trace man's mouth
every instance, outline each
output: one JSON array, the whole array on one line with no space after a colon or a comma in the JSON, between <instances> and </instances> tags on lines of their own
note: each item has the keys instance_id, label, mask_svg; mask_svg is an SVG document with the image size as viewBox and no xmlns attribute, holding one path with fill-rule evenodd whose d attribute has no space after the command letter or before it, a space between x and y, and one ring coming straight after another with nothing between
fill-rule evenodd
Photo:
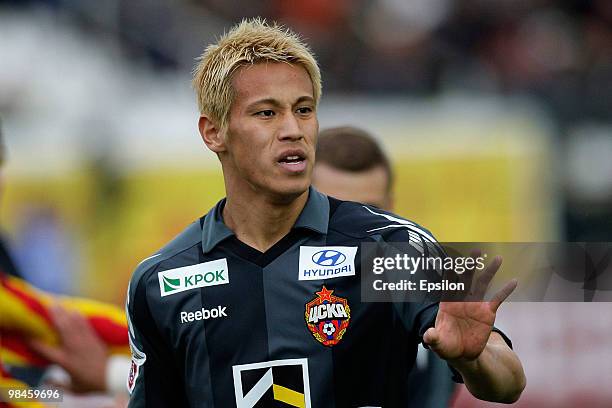
<instances>
[{"instance_id":1,"label":"man's mouth","mask_svg":"<svg viewBox=\"0 0 612 408\"><path fill-rule=\"evenodd\" d=\"M281 158L280 163L295 164L299 163L303 161L304 161L304 157L299 155L290 155L292 156L288 156Z\"/></svg>"},{"instance_id":2,"label":"man's mouth","mask_svg":"<svg viewBox=\"0 0 612 408\"><path fill-rule=\"evenodd\" d=\"M298 153L290 153L282 156L278 161L279 165L285 170L292 174L304 172L306 168L306 158L304 154Z\"/></svg>"}]
</instances>

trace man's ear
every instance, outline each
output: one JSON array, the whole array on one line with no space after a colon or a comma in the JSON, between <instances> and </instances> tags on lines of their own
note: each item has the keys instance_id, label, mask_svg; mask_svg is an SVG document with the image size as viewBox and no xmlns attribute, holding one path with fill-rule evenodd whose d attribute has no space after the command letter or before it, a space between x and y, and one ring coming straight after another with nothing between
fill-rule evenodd
<instances>
[{"instance_id":1,"label":"man's ear","mask_svg":"<svg viewBox=\"0 0 612 408\"><path fill-rule=\"evenodd\" d=\"M215 153L219 153L226 150L225 143L225 138L223 133L220 129L211 119L204 115L199 118L198 126L200 134L202 139L209 149Z\"/></svg>"}]
</instances>

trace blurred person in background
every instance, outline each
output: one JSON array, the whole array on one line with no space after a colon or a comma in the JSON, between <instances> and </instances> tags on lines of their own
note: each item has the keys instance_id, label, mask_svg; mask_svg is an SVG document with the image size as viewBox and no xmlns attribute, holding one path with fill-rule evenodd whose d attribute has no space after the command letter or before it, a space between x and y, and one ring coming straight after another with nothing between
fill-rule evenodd
<instances>
[{"instance_id":1,"label":"blurred person in background","mask_svg":"<svg viewBox=\"0 0 612 408\"><path fill-rule=\"evenodd\" d=\"M363 129L348 126L324 129L319 134L316 153L316 159L313 174L313 186L323 193L342 200L358 202L391 211L393 207L393 183L394 177L389 160L373 136Z\"/></svg>"},{"instance_id":2,"label":"blurred person in background","mask_svg":"<svg viewBox=\"0 0 612 408\"><path fill-rule=\"evenodd\" d=\"M6 245L4 238L0 234L0 269L2 273L17 277L21 277ZM6 149L3 138L2 127L2 123L0 119L0 199L1 201L4 184L4 176L3 169L6 158Z\"/></svg>"},{"instance_id":3,"label":"blurred person in background","mask_svg":"<svg viewBox=\"0 0 612 408\"><path fill-rule=\"evenodd\" d=\"M0 239L0 309L3 315L0 324L0 386L4 395L8 389L27 387L38 387L46 383L61 387L69 392L64 396L62 407L125 407L125 382L129 368L129 360L127 356L127 328L124 312L118 307L88 299L58 296L37 289L24 281L5 245L4 240ZM7 156L0 124L0 199L2 191L2 165Z\"/></svg>"},{"instance_id":4,"label":"blurred person in background","mask_svg":"<svg viewBox=\"0 0 612 408\"><path fill-rule=\"evenodd\" d=\"M242 21L204 51L193 74L200 109L199 130L204 143L221 161L227 197L158 252L140 263L130 282L126 304L132 353L132 366L128 384L131 392L130 407L207 406L276 406L279 402L300 407L405 406L405 384L420 340L450 363L474 395L485 400L516 402L526 384L522 367L507 338L493 327L497 309L516 287L516 281L508 282L489 302L393 303L361 303L360 279L353 273L321 279L299 266L300 260L319 265L339 259L339 247L354 259L361 242L407 242L407 225L421 243L437 244L428 232L417 225L381 210L325 196L311 187L318 127L317 108L321 93L320 71L307 45L292 31L255 19ZM494 276L502 261L497 257L484 275Z\"/></svg>"},{"instance_id":5,"label":"blurred person in background","mask_svg":"<svg viewBox=\"0 0 612 408\"><path fill-rule=\"evenodd\" d=\"M320 132L316 152L316 158L313 174L313 186L322 193L342 200L359 202L388 211L393 211L393 185L394 175L388 158L374 137L365 130L349 126L324 129ZM419 345L415 367L408 378L408 398L406 407L414 407L433 408L449 406L451 399L456 387L450 376L446 363L433 352Z\"/></svg>"},{"instance_id":6,"label":"blurred person in background","mask_svg":"<svg viewBox=\"0 0 612 408\"><path fill-rule=\"evenodd\" d=\"M79 257L78 248L71 240L63 222L56 209L53 205L41 202L23 209L23 215L12 246L12 253L23 278L36 287L47 292L58 294L71 294L77 289L74 285L77 281L75 273L77 269L75 260Z\"/></svg>"}]
</instances>

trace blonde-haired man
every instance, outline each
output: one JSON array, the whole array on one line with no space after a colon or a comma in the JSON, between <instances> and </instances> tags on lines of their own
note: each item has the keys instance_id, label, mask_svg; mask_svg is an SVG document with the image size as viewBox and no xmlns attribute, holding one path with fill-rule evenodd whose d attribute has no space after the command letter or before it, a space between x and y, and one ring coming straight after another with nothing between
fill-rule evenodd
<instances>
[{"instance_id":1,"label":"blonde-haired man","mask_svg":"<svg viewBox=\"0 0 612 408\"><path fill-rule=\"evenodd\" d=\"M322 88L320 71L316 61L307 45L303 43L295 33L277 26L270 26L260 19L255 19L251 21L244 21L232 29L231 33L223 36L216 44L209 45L200 58L194 71L193 86L196 92L198 105L201 114L219 124L220 128L226 127L230 108L236 96L232 81L234 72L241 67L262 62L279 62L297 65L305 69L312 83L312 96L316 105L319 102Z\"/></svg>"},{"instance_id":2,"label":"blonde-haired man","mask_svg":"<svg viewBox=\"0 0 612 408\"><path fill-rule=\"evenodd\" d=\"M497 308L515 287L511 282L489 302L392 304L361 302L361 242L406 242L409 234L425 244L436 244L431 234L420 226L378 209L327 197L310 187L318 129L317 108L320 92L320 72L308 48L295 34L257 19L240 23L204 52L195 71L194 83L200 107L199 131L206 146L218 155L223 171L227 197L162 249L139 265L129 285L127 307L133 360L128 386L132 394L129 407L270 407L274 406L325 407L406 406L406 377L414 361L418 342L422 340L460 373L469 389L480 398L502 401L516 401L525 384L520 362L501 336L491 334ZM489 269L493 274L500 264L495 261Z\"/></svg>"}]
</instances>

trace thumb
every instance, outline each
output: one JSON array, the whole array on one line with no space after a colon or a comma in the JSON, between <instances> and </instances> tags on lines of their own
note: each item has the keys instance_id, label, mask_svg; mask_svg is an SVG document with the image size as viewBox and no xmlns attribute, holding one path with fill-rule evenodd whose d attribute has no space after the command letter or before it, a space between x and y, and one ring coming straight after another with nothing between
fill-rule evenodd
<instances>
[{"instance_id":1,"label":"thumb","mask_svg":"<svg viewBox=\"0 0 612 408\"><path fill-rule=\"evenodd\" d=\"M434 348L435 348L438 343L439 339L438 331L433 327L431 327L424 333L423 338L424 343L428 345L429 347Z\"/></svg>"}]
</instances>

